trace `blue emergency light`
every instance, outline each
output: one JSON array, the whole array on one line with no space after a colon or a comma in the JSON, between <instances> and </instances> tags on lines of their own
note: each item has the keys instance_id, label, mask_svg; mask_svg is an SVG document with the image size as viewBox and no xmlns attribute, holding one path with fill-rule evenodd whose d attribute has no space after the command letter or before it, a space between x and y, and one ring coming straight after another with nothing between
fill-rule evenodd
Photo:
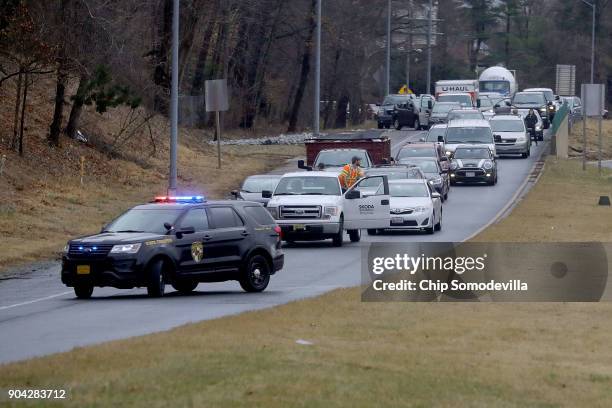
<instances>
[{"instance_id":1,"label":"blue emergency light","mask_svg":"<svg viewBox=\"0 0 612 408\"><path fill-rule=\"evenodd\" d=\"M198 195L194 196L159 196L155 197L154 202L161 203L202 203L206 201L204 196Z\"/></svg>"}]
</instances>

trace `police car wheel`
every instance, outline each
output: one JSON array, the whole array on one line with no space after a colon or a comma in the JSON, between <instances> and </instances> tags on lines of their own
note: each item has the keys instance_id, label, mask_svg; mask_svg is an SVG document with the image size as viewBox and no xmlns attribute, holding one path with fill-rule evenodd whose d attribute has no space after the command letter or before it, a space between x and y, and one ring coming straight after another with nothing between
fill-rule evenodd
<instances>
[{"instance_id":1,"label":"police car wheel","mask_svg":"<svg viewBox=\"0 0 612 408\"><path fill-rule=\"evenodd\" d=\"M163 260L159 260L150 265L148 272L147 292L150 297L163 297L165 290L165 283L163 273Z\"/></svg>"},{"instance_id":2,"label":"police car wheel","mask_svg":"<svg viewBox=\"0 0 612 408\"><path fill-rule=\"evenodd\" d=\"M242 273L242 277L239 282L242 288L247 292L260 292L266 289L270 280L270 264L264 256L260 255L256 255L249 258Z\"/></svg>"},{"instance_id":3,"label":"police car wheel","mask_svg":"<svg viewBox=\"0 0 612 408\"><path fill-rule=\"evenodd\" d=\"M359 242L361 237L361 231L358 229L354 230L350 230L348 231L349 237L351 242Z\"/></svg>"},{"instance_id":4,"label":"police car wheel","mask_svg":"<svg viewBox=\"0 0 612 408\"><path fill-rule=\"evenodd\" d=\"M80 299L88 299L90 298L92 294L94 289L93 285L89 284L79 284L75 285L74 290L76 297Z\"/></svg>"},{"instance_id":5,"label":"police car wheel","mask_svg":"<svg viewBox=\"0 0 612 408\"><path fill-rule=\"evenodd\" d=\"M181 293L186 294L190 293L195 290L196 287L198 286L199 282L192 280L182 280L172 283L172 287L177 291Z\"/></svg>"}]
</instances>

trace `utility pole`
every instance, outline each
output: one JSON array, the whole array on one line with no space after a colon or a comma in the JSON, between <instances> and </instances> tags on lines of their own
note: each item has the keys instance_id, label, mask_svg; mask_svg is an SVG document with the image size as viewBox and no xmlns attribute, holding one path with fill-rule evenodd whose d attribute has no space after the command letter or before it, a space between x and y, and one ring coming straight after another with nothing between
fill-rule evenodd
<instances>
[{"instance_id":1,"label":"utility pole","mask_svg":"<svg viewBox=\"0 0 612 408\"><path fill-rule=\"evenodd\" d=\"M595 56L595 48L596 26L596 5L594 2L592 3L585 0L580 0L584 3L592 8L592 29L591 52L591 66L590 83L594 83L594 78Z\"/></svg>"},{"instance_id":2,"label":"utility pole","mask_svg":"<svg viewBox=\"0 0 612 408\"><path fill-rule=\"evenodd\" d=\"M391 27L392 9L391 0L388 0L387 21L387 27L386 60L386 81L385 96L390 95L390 82L391 66L390 68L391 62Z\"/></svg>"},{"instance_id":3,"label":"utility pole","mask_svg":"<svg viewBox=\"0 0 612 408\"><path fill-rule=\"evenodd\" d=\"M175 195L177 191L177 150L178 128L178 88L179 82L178 78L179 58L179 0L173 0L172 40L171 90L171 130L170 153L170 167L168 195Z\"/></svg>"},{"instance_id":4,"label":"utility pole","mask_svg":"<svg viewBox=\"0 0 612 408\"><path fill-rule=\"evenodd\" d=\"M432 51L431 47L432 41L432 20L433 0L429 0L428 17L428 23L427 46L427 84L426 93L431 95L431 79L432 57Z\"/></svg>"},{"instance_id":5,"label":"utility pole","mask_svg":"<svg viewBox=\"0 0 612 408\"><path fill-rule=\"evenodd\" d=\"M321 29L322 7L322 0L317 0L316 10L317 14L316 39L315 77L314 108L313 136L318 138L320 130L320 87L321 65Z\"/></svg>"}]
</instances>

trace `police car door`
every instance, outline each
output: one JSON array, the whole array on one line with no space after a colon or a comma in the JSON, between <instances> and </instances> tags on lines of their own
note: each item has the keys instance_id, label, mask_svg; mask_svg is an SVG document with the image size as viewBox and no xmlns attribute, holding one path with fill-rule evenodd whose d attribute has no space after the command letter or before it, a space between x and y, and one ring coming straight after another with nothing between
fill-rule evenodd
<instances>
[{"instance_id":1,"label":"police car door","mask_svg":"<svg viewBox=\"0 0 612 408\"><path fill-rule=\"evenodd\" d=\"M195 231L193 234L181 234L175 239L175 244L179 252L179 271L184 274L196 274L208 270L211 266L210 257L211 253L206 243L210 236L210 229L207 214L204 208L191 208L188 212L181 220L178 229L189 227L193 227Z\"/></svg>"},{"instance_id":2,"label":"police car door","mask_svg":"<svg viewBox=\"0 0 612 408\"><path fill-rule=\"evenodd\" d=\"M344 229L369 229L388 228L390 224L390 200L388 179L387 176L370 176L360 180L345 193L344 208ZM366 190L370 195L364 196L359 188L362 183L366 183L366 179L368 185L372 185L372 180L380 180L378 190L373 193L370 187Z\"/></svg>"}]
</instances>

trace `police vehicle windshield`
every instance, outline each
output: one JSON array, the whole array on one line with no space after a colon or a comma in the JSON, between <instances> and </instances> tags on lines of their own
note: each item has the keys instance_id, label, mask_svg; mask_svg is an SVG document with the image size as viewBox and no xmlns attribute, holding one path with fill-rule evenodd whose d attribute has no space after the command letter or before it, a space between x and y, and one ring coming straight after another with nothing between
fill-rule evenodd
<instances>
[{"instance_id":1,"label":"police vehicle windshield","mask_svg":"<svg viewBox=\"0 0 612 408\"><path fill-rule=\"evenodd\" d=\"M106 227L104 232L112 232L116 233L127 232L146 232L158 234L164 234L168 231L164 226L164 222L173 226L181 213L181 209L161 209L131 209L119 217Z\"/></svg>"},{"instance_id":2,"label":"police vehicle windshield","mask_svg":"<svg viewBox=\"0 0 612 408\"><path fill-rule=\"evenodd\" d=\"M429 193L427 188L425 184L421 183L416 184L408 183L389 183L389 192L391 197L428 197Z\"/></svg>"},{"instance_id":3,"label":"police vehicle windshield","mask_svg":"<svg viewBox=\"0 0 612 408\"><path fill-rule=\"evenodd\" d=\"M341 191L337 177L283 177L280 181L275 191L274 195L337 195L341 195Z\"/></svg>"}]
</instances>

